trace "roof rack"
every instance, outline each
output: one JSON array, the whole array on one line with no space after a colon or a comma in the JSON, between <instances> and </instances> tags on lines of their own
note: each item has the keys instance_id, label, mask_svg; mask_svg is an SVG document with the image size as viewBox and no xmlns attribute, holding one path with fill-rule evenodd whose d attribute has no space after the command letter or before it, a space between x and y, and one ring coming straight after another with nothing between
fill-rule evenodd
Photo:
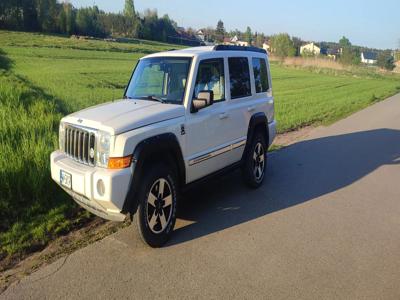
<instances>
[{"instance_id":1,"label":"roof rack","mask_svg":"<svg viewBox=\"0 0 400 300\"><path fill-rule=\"evenodd\" d=\"M217 45L212 49L215 51L246 51L262 53L266 54L267 53L266 50L265 50L261 48L250 46L246 46L228 45Z\"/></svg>"}]
</instances>

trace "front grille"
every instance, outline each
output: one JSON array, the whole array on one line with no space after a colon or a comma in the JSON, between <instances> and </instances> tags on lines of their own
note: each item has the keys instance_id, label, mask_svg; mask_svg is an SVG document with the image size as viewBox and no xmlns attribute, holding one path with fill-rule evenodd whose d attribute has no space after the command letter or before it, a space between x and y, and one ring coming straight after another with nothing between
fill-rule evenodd
<instances>
[{"instance_id":1,"label":"front grille","mask_svg":"<svg viewBox=\"0 0 400 300\"><path fill-rule=\"evenodd\" d=\"M68 125L65 129L65 153L71 158L79 162L87 165L94 166L95 162L95 147L96 143L95 141L96 137L95 132L87 129L72 126Z\"/></svg>"}]
</instances>

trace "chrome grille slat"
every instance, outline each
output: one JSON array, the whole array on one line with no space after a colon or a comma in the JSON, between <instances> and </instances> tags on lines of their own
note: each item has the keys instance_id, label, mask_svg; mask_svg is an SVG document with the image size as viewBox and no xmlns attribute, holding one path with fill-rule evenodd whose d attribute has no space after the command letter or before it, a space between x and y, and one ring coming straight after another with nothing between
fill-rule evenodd
<instances>
[{"instance_id":1,"label":"chrome grille slat","mask_svg":"<svg viewBox=\"0 0 400 300\"><path fill-rule=\"evenodd\" d=\"M89 138L89 149L93 148L94 150L95 144L95 137L94 133L90 133ZM92 159L90 156L90 149L89 152L89 165L94 165L94 156Z\"/></svg>"},{"instance_id":2,"label":"chrome grille slat","mask_svg":"<svg viewBox=\"0 0 400 300\"><path fill-rule=\"evenodd\" d=\"M95 166L95 159L90 157L92 147L95 154L96 138L95 130L87 128L83 128L76 126L70 125L66 125L65 134L65 153L72 159L80 163L91 166Z\"/></svg>"},{"instance_id":3,"label":"chrome grille slat","mask_svg":"<svg viewBox=\"0 0 400 300\"><path fill-rule=\"evenodd\" d=\"M88 153L87 144L88 144L86 138L88 135L87 131L86 133L85 131L83 134L83 143L82 147L83 147L82 151L82 155L83 161L84 163L88 163L87 154Z\"/></svg>"},{"instance_id":4,"label":"chrome grille slat","mask_svg":"<svg viewBox=\"0 0 400 300\"><path fill-rule=\"evenodd\" d=\"M82 161L82 151L81 153L82 149L81 151L82 147L82 142L81 138L82 134L80 130L78 133L78 159L81 163Z\"/></svg>"},{"instance_id":5,"label":"chrome grille slat","mask_svg":"<svg viewBox=\"0 0 400 300\"><path fill-rule=\"evenodd\" d=\"M72 129L69 129L69 143L68 141L69 146L68 149L69 149L68 153L71 157L72 155Z\"/></svg>"},{"instance_id":6,"label":"chrome grille slat","mask_svg":"<svg viewBox=\"0 0 400 300\"><path fill-rule=\"evenodd\" d=\"M73 129L72 132L72 142L71 142L72 144L71 149L72 147L71 151L71 154L74 159L75 157L75 129Z\"/></svg>"},{"instance_id":7,"label":"chrome grille slat","mask_svg":"<svg viewBox=\"0 0 400 300\"><path fill-rule=\"evenodd\" d=\"M74 146L73 155L75 160L77 160L77 143L78 145L77 135L78 131L76 130L74 130L74 139L73 148Z\"/></svg>"}]
</instances>

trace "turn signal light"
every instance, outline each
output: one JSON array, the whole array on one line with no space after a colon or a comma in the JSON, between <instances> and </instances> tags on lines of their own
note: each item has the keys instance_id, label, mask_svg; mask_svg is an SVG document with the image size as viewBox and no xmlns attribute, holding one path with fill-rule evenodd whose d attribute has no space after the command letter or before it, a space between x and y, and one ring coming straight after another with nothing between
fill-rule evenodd
<instances>
[{"instance_id":1,"label":"turn signal light","mask_svg":"<svg viewBox=\"0 0 400 300\"><path fill-rule=\"evenodd\" d=\"M108 169L121 169L130 167L132 159L132 155L130 155L128 156L119 158L111 157L109 158L108 165Z\"/></svg>"}]
</instances>

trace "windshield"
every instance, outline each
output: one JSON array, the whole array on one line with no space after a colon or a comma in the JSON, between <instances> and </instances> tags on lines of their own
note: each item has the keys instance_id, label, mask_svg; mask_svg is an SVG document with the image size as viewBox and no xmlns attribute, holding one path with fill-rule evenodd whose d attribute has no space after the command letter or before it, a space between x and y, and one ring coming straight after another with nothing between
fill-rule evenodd
<instances>
[{"instance_id":1,"label":"windshield","mask_svg":"<svg viewBox=\"0 0 400 300\"><path fill-rule=\"evenodd\" d=\"M154 58L148 58L140 60L135 70L125 94L126 98L142 99L151 100L182 105L185 92L188 74L191 62L191 58L161 57L156 57Z\"/></svg>"}]
</instances>

